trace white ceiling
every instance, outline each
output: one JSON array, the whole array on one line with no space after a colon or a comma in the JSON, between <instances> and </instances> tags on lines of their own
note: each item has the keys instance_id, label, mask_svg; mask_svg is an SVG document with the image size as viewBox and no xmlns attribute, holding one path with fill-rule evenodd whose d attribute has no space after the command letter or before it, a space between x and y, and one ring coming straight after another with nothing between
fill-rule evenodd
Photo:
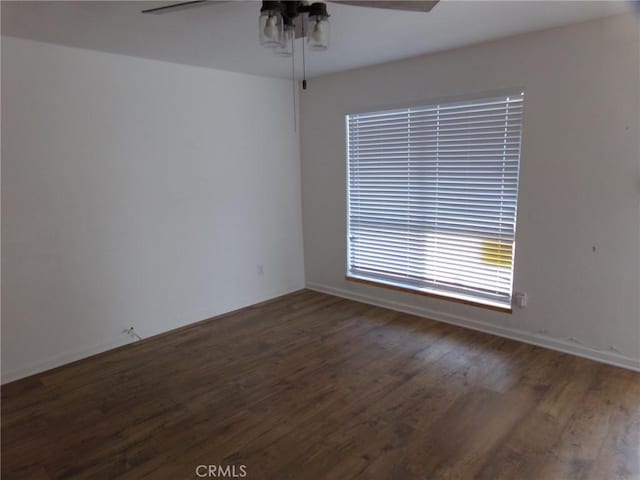
<instances>
[{"instance_id":1,"label":"white ceiling","mask_svg":"<svg viewBox=\"0 0 640 480\"><path fill-rule=\"evenodd\" d=\"M260 2L240 1L208 5L163 15L142 15L140 10L173 2L85 1L2 1L2 34L79 47L173 62L276 77L291 76L291 61L274 56L272 52L259 46L257 24ZM622 12L632 7L627 2L561 1L466 1L443 0L429 13L403 12L329 4L331 19L331 48L325 52L306 52L307 76L311 77L428 53Z\"/></svg>"}]
</instances>

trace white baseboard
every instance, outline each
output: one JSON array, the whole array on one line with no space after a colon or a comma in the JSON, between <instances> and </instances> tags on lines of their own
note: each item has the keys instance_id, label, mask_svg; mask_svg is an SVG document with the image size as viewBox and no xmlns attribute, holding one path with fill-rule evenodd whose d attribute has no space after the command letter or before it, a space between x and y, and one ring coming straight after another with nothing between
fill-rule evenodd
<instances>
[{"instance_id":1,"label":"white baseboard","mask_svg":"<svg viewBox=\"0 0 640 480\"><path fill-rule=\"evenodd\" d=\"M7 371L2 370L0 383L4 384L35 374L39 373L119 347L136 341L127 337L121 333L119 336L108 341L55 355L44 360L31 363L23 367ZM261 295L257 300L249 301L231 309L223 311L218 311L211 309L200 311L184 317L191 319L186 321L173 321L170 325L150 331L142 329L137 331L145 338L160 334L221 315L249 306L266 301L301 290L303 286L297 286L293 288L288 288Z\"/></svg>"},{"instance_id":2,"label":"white baseboard","mask_svg":"<svg viewBox=\"0 0 640 480\"><path fill-rule=\"evenodd\" d=\"M503 327L442 312L358 293L325 285L310 282L305 285L308 289L377 306L428 318L446 323L471 329L578 356L604 363L640 372L640 359L630 358L615 352L603 351L552 337ZM6 372L2 370L1 383L3 384L70 363L132 342L132 340L121 336L106 342L53 356L48 359L30 364L24 367ZM204 314L201 318L211 318Z\"/></svg>"},{"instance_id":3,"label":"white baseboard","mask_svg":"<svg viewBox=\"0 0 640 480\"><path fill-rule=\"evenodd\" d=\"M313 282L307 282L307 288L316 291L368 304L428 318L434 320L487 333L558 351L616 366L640 372L640 359L628 357L616 352L599 350L575 343L545 335L539 334L498 326L485 322L465 318L455 315L372 296Z\"/></svg>"},{"instance_id":4,"label":"white baseboard","mask_svg":"<svg viewBox=\"0 0 640 480\"><path fill-rule=\"evenodd\" d=\"M122 336L122 337L106 342L77 350L63 353L49 358L45 360L32 363L21 368L6 372L2 370L1 379L1 383L4 384L38 373L70 363L132 342L132 340Z\"/></svg>"}]
</instances>

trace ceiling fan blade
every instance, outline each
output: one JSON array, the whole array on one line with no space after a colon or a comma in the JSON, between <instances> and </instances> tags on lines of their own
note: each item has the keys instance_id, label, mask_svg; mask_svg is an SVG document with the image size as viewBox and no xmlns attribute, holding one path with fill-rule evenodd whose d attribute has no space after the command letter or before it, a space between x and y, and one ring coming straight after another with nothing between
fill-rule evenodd
<instances>
[{"instance_id":1,"label":"ceiling fan blade","mask_svg":"<svg viewBox=\"0 0 640 480\"><path fill-rule=\"evenodd\" d=\"M192 0L194 1L190 1L166 5L154 8L144 10L140 13L153 14L160 14L171 13L192 8L197 7L222 3L230 3L227 1L195 0Z\"/></svg>"},{"instance_id":2,"label":"ceiling fan blade","mask_svg":"<svg viewBox=\"0 0 640 480\"><path fill-rule=\"evenodd\" d=\"M365 0L357 1L328 0L334 3L363 7L388 9L419 12L428 12L437 4L439 0L425 0L403 1L383 1L373 0L367 1Z\"/></svg>"}]
</instances>

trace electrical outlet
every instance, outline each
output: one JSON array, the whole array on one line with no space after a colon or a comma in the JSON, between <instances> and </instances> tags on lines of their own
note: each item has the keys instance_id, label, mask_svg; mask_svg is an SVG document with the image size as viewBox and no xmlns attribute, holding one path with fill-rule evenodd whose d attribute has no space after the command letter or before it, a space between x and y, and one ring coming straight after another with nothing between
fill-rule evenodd
<instances>
[{"instance_id":1,"label":"electrical outlet","mask_svg":"<svg viewBox=\"0 0 640 480\"><path fill-rule=\"evenodd\" d=\"M135 340L141 340L142 338L135 332L134 327L130 327L123 330L122 333L130 337Z\"/></svg>"},{"instance_id":2,"label":"electrical outlet","mask_svg":"<svg viewBox=\"0 0 640 480\"><path fill-rule=\"evenodd\" d=\"M527 305L528 301L528 297L527 293L521 292L517 292L515 295L515 304L516 304L518 308L525 308Z\"/></svg>"}]
</instances>

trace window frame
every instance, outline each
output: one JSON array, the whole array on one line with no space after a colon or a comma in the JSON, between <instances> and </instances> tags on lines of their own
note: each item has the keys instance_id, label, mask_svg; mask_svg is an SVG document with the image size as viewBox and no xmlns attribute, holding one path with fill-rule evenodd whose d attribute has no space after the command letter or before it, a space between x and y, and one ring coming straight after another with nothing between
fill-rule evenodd
<instances>
[{"instance_id":1,"label":"window frame","mask_svg":"<svg viewBox=\"0 0 640 480\"><path fill-rule=\"evenodd\" d=\"M525 122L524 118L525 105L522 101L522 117L520 123L520 133L518 167L518 173L516 181L516 210L514 216L514 236L512 252L510 305L457 292L453 293L422 286L415 286L409 285L384 278L375 278L375 276L361 276L350 272L351 242L350 222L351 206L350 172L349 149L349 117L354 115L380 113L388 111L416 108L422 108L440 104L452 104L486 100L494 97L511 96L519 96L526 97L526 89L522 86L512 88L424 100L419 100L398 104L373 107L344 113L344 118L346 182L346 236L346 269L345 279L349 281L419 295L511 314L513 310L513 300L515 289L515 277L518 212L520 205L520 179Z\"/></svg>"}]
</instances>

